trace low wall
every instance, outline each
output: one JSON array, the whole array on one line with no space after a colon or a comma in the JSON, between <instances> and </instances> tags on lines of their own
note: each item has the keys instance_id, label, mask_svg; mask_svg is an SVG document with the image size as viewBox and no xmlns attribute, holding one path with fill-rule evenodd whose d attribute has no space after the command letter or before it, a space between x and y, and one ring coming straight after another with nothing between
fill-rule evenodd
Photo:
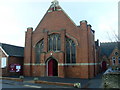
<instances>
[{"instance_id":1,"label":"low wall","mask_svg":"<svg viewBox=\"0 0 120 90\"><path fill-rule=\"evenodd\" d=\"M111 72L113 73L108 73L103 75L102 79L103 83L102 81L103 85L103 88L120 88L120 72Z\"/></svg>"}]
</instances>

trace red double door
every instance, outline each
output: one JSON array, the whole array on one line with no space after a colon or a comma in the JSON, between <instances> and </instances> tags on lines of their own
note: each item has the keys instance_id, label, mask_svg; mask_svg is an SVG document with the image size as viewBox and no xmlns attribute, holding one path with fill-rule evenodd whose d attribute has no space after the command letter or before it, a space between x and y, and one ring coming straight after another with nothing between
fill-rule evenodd
<instances>
[{"instance_id":1,"label":"red double door","mask_svg":"<svg viewBox=\"0 0 120 90\"><path fill-rule=\"evenodd\" d=\"M58 62L56 60L52 59L51 58L48 62L48 76L58 76Z\"/></svg>"}]
</instances>

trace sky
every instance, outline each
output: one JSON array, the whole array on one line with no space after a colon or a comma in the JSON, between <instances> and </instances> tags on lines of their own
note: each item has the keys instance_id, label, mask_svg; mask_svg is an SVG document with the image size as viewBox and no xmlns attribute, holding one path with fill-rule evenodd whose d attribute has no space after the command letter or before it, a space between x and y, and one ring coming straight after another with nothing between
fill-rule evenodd
<instances>
[{"instance_id":1,"label":"sky","mask_svg":"<svg viewBox=\"0 0 120 90\"><path fill-rule=\"evenodd\" d=\"M38 24L41 20L51 4L51 1L53 0L0 0L0 42L19 46L24 46L25 44L25 33L28 27L33 27L34 31ZM79 22L83 20L87 20L88 24L90 24L92 25L92 29L95 30L95 40L99 39L100 42L109 42L114 41L116 40L115 35L116 34L117 36L118 32L118 1L120 0L58 0L59 2L59 4L62 8L75 23L77 25L79 25Z\"/></svg>"}]
</instances>

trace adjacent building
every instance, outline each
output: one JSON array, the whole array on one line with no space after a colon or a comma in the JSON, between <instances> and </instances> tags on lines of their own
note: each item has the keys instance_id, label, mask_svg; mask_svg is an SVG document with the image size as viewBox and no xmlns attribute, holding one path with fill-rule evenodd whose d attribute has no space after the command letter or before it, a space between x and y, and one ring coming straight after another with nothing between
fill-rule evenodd
<instances>
[{"instance_id":1,"label":"adjacent building","mask_svg":"<svg viewBox=\"0 0 120 90\"><path fill-rule=\"evenodd\" d=\"M102 70L104 71L109 67L115 66L119 66L120 64L120 49L119 42L108 42L104 43L100 43L100 50L101 62Z\"/></svg>"},{"instance_id":2,"label":"adjacent building","mask_svg":"<svg viewBox=\"0 0 120 90\"><path fill-rule=\"evenodd\" d=\"M3 76L10 76L23 75L23 62L24 58L23 60L24 54L24 48L22 47L12 45L3 43L0 43L0 69L2 73L0 74Z\"/></svg>"},{"instance_id":3,"label":"adjacent building","mask_svg":"<svg viewBox=\"0 0 120 90\"><path fill-rule=\"evenodd\" d=\"M24 75L27 76L55 76L62 77L81 78L92 78L98 74L99 72L99 46L99 42L94 40L95 35L95 31L90 27L93 27L84 20L80 21L80 24L77 26L64 11L60 6L58 1L54 0L50 6L46 13L38 25L35 29L34 31L32 27L27 28L25 40L24 59Z\"/></svg>"}]
</instances>

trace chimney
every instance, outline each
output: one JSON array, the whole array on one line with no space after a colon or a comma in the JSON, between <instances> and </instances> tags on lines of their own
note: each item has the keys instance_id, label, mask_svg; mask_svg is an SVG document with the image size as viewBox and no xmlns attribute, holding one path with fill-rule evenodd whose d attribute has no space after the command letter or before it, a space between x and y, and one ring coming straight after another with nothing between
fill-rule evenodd
<instances>
[{"instance_id":1,"label":"chimney","mask_svg":"<svg viewBox=\"0 0 120 90\"><path fill-rule=\"evenodd\" d=\"M80 20L80 27L83 29L87 29L87 21L86 20L82 20L81 22Z\"/></svg>"},{"instance_id":2,"label":"chimney","mask_svg":"<svg viewBox=\"0 0 120 90\"><path fill-rule=\"evenodd\" d=\"M89 32L93 31L92 30L92 27L89 23L87 26Z\"/></svg>"},{"instance_id":3,"label":"chimney","mask_svg":"<svg viewBox=\"0 0 120 90\"><path fill-rule=\"evenodd\" d=\"M89 30L93 29L90 27L93 27L89 24L87 25Z\"/></svg>"},{"instance_id":4,"label":"chimney","mask_svg":"<svg viewBox=\"0 0 120 90\"><path fill-rule=\"evenodd\" d=\"M27 30L27 32L32 32L33 30L33 28L32 27L28 27Z\"/></svg>"}]
</instances>

